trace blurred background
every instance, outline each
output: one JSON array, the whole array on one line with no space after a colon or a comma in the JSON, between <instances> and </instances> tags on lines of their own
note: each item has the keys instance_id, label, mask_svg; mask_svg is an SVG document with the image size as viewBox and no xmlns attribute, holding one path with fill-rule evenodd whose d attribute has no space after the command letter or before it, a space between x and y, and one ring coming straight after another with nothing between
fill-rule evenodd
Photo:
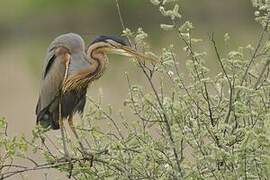
<instances>
[{"instance_id":1,"label":"blurred background","mask_svg":"<svg viewBox=\"0 0 270 180\"><path fill-rule=\"evenodd\" d=\"M57 36L63 33L72 32L80 34L88 45L96 35L105 34L111 34L120 35L122 30L117 11L115 1L111 0L102 1L98 0L1 0L0 15L0 115L7 118L9 126L8 132L11 136L23 133L27 136L31 135L31 131L35 124L35 117L34 113L39 90L39 80L41 76L42 63L49 43ZM214 32L218 42L222 41L224 33L227 32L231 35L231 47L244 46L251 42L254 43L260 28L253 18L254 10L249 0L184 0L180 1L183 20L189 19L195 26L195 35L200 37L207 41L209 33ZM161 16L157 6L153 6L148 0L119 0L121 10L126 26L133 30L142 27L149 35L148 41L155 53L160 54L160 47L168 47L170 43L174 42L175 38L174 34L169 34L160 30L160 23L168 23L168 19ZM102 78L91 85L88 95L95 98L102 93L104 104L111 104L116 111L123 108L123 102L128 92L124 72L129 72L132 81L142 83L143 79L138 68L132 63L118 56L111 56L108 70ZM33 179L40 176L36 173L30 174L26 177ZM216 64L209 58L209 65L215 68ZM176 49L179 54L183 53L181 45L179 51ZM62 176L56 177L50 179L62 179ZM204 46L205 50L211 47Z\"/></svg>"}]
</instances>

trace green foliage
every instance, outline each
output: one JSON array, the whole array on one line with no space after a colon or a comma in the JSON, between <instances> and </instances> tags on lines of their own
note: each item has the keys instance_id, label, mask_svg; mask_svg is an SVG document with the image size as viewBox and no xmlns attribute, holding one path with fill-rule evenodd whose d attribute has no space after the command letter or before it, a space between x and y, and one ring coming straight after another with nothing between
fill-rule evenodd
<instances>
[{"instance_id":1,"label":"green foliage","mask_svg":"<svg viewBox=\"0 0 270 180\"><path fill-rule=\"evenodd\" d=\"M46 139L44 130L37 128L34 132L34 138L32 144L36 152L40 151L44 154L49 165L78 179L270 179L270 169L270 108L269 51L270 43L266 36L269 32L268 28L269 16L269 4L268 0L252 1L253 5L259 9L255 12L256 18L263 27L256 46L249 45L229 50L220 50L216 43L214 35L210 35L209 42L193 36L194 25L188 20L183 23L179 10L179 6L174 0L150 0L158 8L162 16L167 17L168 21L161 25L162 30L174 32L177 39L185 45L173 44L160 50L160 55L153 53L146 41L149 36L141 27L136 32L126 28L122 34L128 37L138 49L144 53L160 59L160 64L148 64L142 59L136 59L136 64L144 75L148 85L147 87L132 83L132 77L126 74L129 92L124 103L125 107L133 114L129 116L122 112L115 113L112 107L103 106L101 101L97 102L89 99L89 109L78 128L90 151L94 154L93 167L90 166L90 161L80 149L77 142L70 142L73 168L69 168L69 162L60 161L47 147L41 150L36 145L37 138ZM0 144L10 156L26 151L27 147L24 139L14 138L10 139L4 136L4 140ZM214 53L216 60L220 67L220 72L215 75L210 75L211 71L205 64L209 53ZM183 49L186 64L185 69L187 73L181 73L179 65L179 49ZM229 47L231 38L227 32L224 36L224 43ZM202 45L212 45L208 52L201 51L198 47ZM5 122L0 120L0 128L5 129ZM98 126L99 122L103 126ZM43 142L44 147L47 143Z\"/></svg>"},{"instance_id":2,"label":"green foliage","mask_svg":"<svg viewBox=\"0 0 270 180\"><path fill-rule=\"evenodd\" d=\"M5 119L6 118L0 117L0 178L2 178L2 174L11 168L12 168L17 166L14 166L13 161L17 158L25 158L26 156L25 154L28 150L28 145L25 140L24 136L21 136L9 137L7 133L7 123Z\"/></svg>"},{"instance_id":3,"label":"green foliage","mask_svg":"<svg viewBox=\"0 0 270 180\"><path fill-rule=\"evenodd\" d=\"M27 149L27 145L26 147L21 138L18 139L17 137L10 138L6 136L6 128L7 124L4 118L1 118L0 120L1 136L2 134L0 141L0 147L4 149L5 155L1 157L3 157L2 161L6 160L4 158L4 157L8 159L13 157L16 154L21 152L19 151L23 151Z\"/></svg>"},{"instance_id":4,"label":"green foliage","mask_svg":"<svg viewBox=\"0 0 270 180\"><path fill-rule=\"evenodd\" d=\"M270 1L268 0L251 0L252 3L254 7L256 7L258 10L254 13L256 17L255 20L262 24L264 27L270 22L268 21L270 14Z\"/></svg>"}]
</instances>

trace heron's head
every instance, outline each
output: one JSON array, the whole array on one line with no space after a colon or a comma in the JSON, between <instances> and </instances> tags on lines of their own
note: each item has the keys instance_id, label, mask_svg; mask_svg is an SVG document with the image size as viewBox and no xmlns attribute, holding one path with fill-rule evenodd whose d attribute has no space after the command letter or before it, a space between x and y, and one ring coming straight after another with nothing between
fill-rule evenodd
<instances>
[{"instance_id":1,"label":"heron's head","mask_svg":"<svg viewBox=\"0 0 270 180\"><path fill-rule=\"evenodd\" d=\"M93 50L97 51L101 53L108 54L117 54L129 57L140 58L140 59L149 60L155 62L156 62L156 60L141 53L132 48L127 38L116 36L107 35L103 35L101 36L97 36L89 46L88 49L88 54L90 50L92 52Z\"/></svg>"}]
</instances>

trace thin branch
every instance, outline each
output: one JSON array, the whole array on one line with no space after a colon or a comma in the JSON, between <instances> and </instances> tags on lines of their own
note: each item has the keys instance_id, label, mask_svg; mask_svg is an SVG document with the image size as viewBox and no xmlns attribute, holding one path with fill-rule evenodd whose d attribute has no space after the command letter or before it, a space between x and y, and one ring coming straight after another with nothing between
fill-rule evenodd
<instances>
[{"instance_id":1,"label":"thin branch","mask_svg":"<svg viewBox=\"0 0 270 180\"><path fill-rule=\"evenodd\" d=\"M254 86L254 89L258 90L256 89L260 88L258 86L261 81L262 78L270 63L270 59L267 59L267 61L264 66L256 82Z\"/></svg>"},{"instance_id":2,"label":"thin branch","mask_svg":"<svg viewBox=\"0 0 270 180\"><path fill-rule=\"evenodd\" d=\"M262 42L264 38L264 36L267 31L269 23L269 19L267 19L267 22L265 26L262 31L257 44L254 52L249 62L249 64L248 64L243 76L241 82L240 81L240 86L242 86L244 81L245 81L247 75L252 64L256 58L258 52L262 44ZM238 91L237 96L238 96L240 91Z\"/></svg>"},{"instance_id":3,"label":"thin branch","mask_svg":"<svg viewBox=\"0 0 270 180\"><path fill-rule=\"evenodd\" d=\"M123 134L122 134L120 129L112 117L106 112L95 102L90 98L87 96L87 98L98 110L104 114L106 118L110 120L113 124L118 133L123 140L124 138Z\"/></svg>"},{"instance_id":4,"label":"thin branch","mask_svg":"<svg viewBox=\"0 0 270 180\"><path fill-rule=\"evenodd\" d=\"M233 109L233 87L230 79L226 71L221 59L220 54L217 47L216 42L214 39L214 34L212 34L211 39L212 43L214 47L215 51L218 61L227 80L229 87L229 106L227 114L225 118L225 123L228 123L230 116L231 112Z\"/></svg>"},{"instance_id":5,"label":"thin branch","mask_svg":"<svg viewBox=\"0 0 270 180\"><path fill-rule=\"evenodd\" d=\"M117 6L117 10L119 17L121 25L123 30L126 29L125 26L125 24L122 17L120 8L118 0L115 0L116 6Z\"/></svg>"}]
</instances>

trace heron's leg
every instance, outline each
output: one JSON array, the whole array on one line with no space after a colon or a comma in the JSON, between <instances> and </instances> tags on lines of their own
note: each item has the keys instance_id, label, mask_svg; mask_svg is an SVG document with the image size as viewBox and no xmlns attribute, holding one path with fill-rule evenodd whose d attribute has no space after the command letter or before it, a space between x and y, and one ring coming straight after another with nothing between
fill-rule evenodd
<instances>
[{"instance_id":1,"label":"heron's leg","mask_svg":"<svg viewBox=\"0 0 270 180\"><path fill-rule=\"evenodd\" d=\"M92 166L94 156L90 153L87 152L85 147L83 145L81 141L80 140L79 135L78 135L75 127L73 123L73 117L72 115L68 118L68 122L71 129L79 143L81 149L83 153L82 155L86 158L90 160L90 166Z\"/></svg>"},{"instance_id":2,"label":"heron's leg","mask_svg":"<svg viewBox=\"0 0 270 180\"><path fill-rule=\"evenodd\" d=\"M87 151L86 150L83 145L81 141L80 140L79 135L78 135L75 127L73 123L73 117L71 114L68 119L68 121L70 128L78 141L80 146L83 151Z\"/></svg>"},{"instance_id":3,"label":"heron's leg","mask_svg":"<svg viewBox=\"0 0 270 180\"><path fill-rule=\"evenodd\" d=\"M59 121L59 125L61 130L61 134L63 143L64 155L64 159L67 161L69 161L69 178L71 177L73 168L72 160L70 156L68 151L67 146L65 135L64 124L62 116Z\"/></svg>"},{"instance_id":4,"label":"heron's leg","mask_svg":"<svg viewBox=\"0 0 270 180\"><path fill-rule=\"evenodd\" d=\"M62 138L64 151L66 160L70 161L69 162L69 168L70 170L69 174L69 178L71 177L73 168L72 162L67 148L67 144L65 136L64 122L62 121L64 120L62 116L62 106L63 92L64 94L63 88L61 89L60 93L59 104L59 124L61 131ZM64 78L62 84L62 88L63 87L64 87L64 84L67 78L69 65L70 61L70 58L68 54L66 54L65 57L66 61L65 62L65 71Z\"/></svg>"},{"instance_id":5,"label":"heron's leg","mask_svg":"<svg viewBox=\"0 0 270 180\"><path fill-rule=\"evenodd\" d=\"M62 107L61 105L63 97L63 88L60 93L59 106L59 124L61 129L61 133L62 137L64 150L65 156L69 157L69 153L68 153L66 140L65 135L64 128L64 124L62 116ZM68 54L65 54L65 75L64 73L63 85L64 87L64 84L67 78L69 65L70 61L70 58L68 57L66 57L66 55L68 56Z\"/></svg>"},{"instance_id":6,"label":"heron's leg","mask_svg":"<svg viewBox=\"0 0 270 180\"><path fill-rule=\"evenodd\" d=\"M69 152L68 152L66 140L65 135L64 128L64 124L63 120L64 120L61 115L61 104L59 104L59 124L61 132L62 142L63 142L63 146L65 157L66 158L70 159Z\"/></svg>"}]
</instances>

